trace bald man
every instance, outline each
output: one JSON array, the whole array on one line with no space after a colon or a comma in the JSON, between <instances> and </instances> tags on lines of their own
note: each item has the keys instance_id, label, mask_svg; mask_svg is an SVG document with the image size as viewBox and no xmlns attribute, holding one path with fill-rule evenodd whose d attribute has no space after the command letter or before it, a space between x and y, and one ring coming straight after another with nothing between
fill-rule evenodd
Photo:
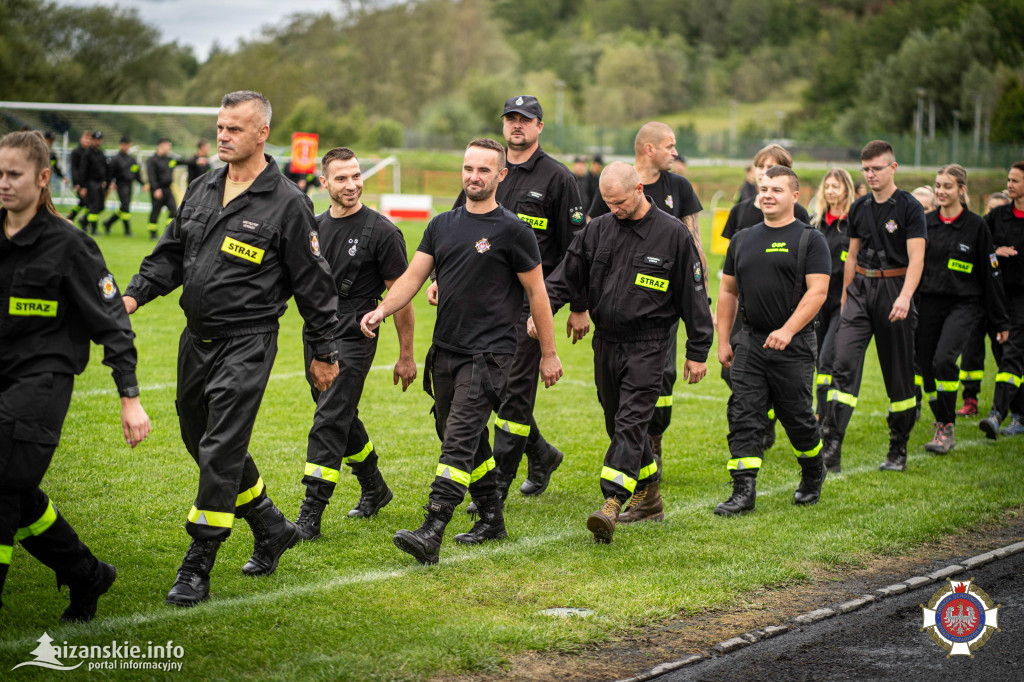
<instances>
[{"instance_id":1,"label":"bald man","mask_svg":"<svg viewBox=\"0 0 1024 682\"><path fill-rule=\"evenodd\" d=\"M643 186L643 193L653 205L679 219L689 232L698 251L702 271L707 272L707 263L702 246L698 220L702 206L688 180L670 171L677 155L676 139L672 128L662 122L652 121L643 125L636 135L634 168ZM663 435L671 422L673 389L677 374L677 346L678 324L671 330L670 343L666 350L662 386L648 434L654 454L660 467ZM595 197L588 212L588 220L609 213L609 206L599 192ZM627 515L623 520L643 520Z\"/></svg>"},{"instance_id":2,"label":"bald man","mask_svg":"<svg viewBox=\"0 0 1024 682\"><path fill-rule=\"evenodd\" d=\"M661 472L646 435L661 392L664 358L682 318L687 336L683 376L690 384L699 382L706 374L706 360L714 334L699 247L688 230L681 229L678 219L654 206L636 169L620 161L609 165L601 174L599 190L610 211L589 222L573 239L562 262L545 281L553 311L572 301L585 300L596 327L593 338L595 381L610 441L599 481L605 504L588 518L587 525L597 542L610 543L624 503L632 497L631 508L644 510L642 517L622 520L663 520L664 514L658 486Z\"/></svg>"}]
</instances>

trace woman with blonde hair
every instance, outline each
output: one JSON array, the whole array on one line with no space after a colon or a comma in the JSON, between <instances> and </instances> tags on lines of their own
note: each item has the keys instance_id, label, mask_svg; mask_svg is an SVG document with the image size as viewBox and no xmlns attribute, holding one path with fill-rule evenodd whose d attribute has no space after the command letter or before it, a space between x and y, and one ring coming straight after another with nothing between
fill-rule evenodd
<instances>
[{"instance_id":1,"label":"woman with blonde hair","mask_svg":"<svg viewBox=\"0 0 1024 682\"><path fill-rule=\"evenodd\" d=\"M925 446L926 451L944 455L955 447L954 428L959 377L958 359L971 332L985 313L992 327L999 331L996 338L1002 344L1008 336L1009 318L991 231L980 216L967 208L967 173L960 165L952 164L940 169L936 175L935 191L938 210L926 214L928 240L918 296L918 324L916 338L916 355L923 378L923 388L935 417L934 437Z\"/></svg>"},{"instance_id":2,"label":"woman with blonde hair","mask_svg":"<svg viewBox=\"0 0 1024 682\"><path fill-rule=\"evenodd\" d=\"M834 340L839 324L846 255L849 243L848 220L849 209L855 197L854 185L850 175L845 169L833 168L823 177L812 204L814 214L810 224L823 233L828 243L832 259L831 279L826 300L819 312L816 331L818 344L816 389L817 397L817 414L820 422L827 402L827 394L832 384L832 369L835 357Z\"/></svg>"}]
</instances>

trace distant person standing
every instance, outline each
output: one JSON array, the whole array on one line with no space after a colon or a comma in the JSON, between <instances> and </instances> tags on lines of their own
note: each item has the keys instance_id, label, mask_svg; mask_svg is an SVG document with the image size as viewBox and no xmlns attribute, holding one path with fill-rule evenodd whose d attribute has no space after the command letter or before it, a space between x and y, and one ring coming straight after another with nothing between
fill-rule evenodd
<instances>
[{"instance_id":1,"label":"distant person standing","mask_svg":"<svg viewBox=\"0 0 1024 682\"><path fill-rule=\"evenodd\" d=\"M209 155L210 149L210 144L208 140L204 139L200 139L197 144L197 152L187 163L188 177L187 181L189 185L195 180L205 173L211 170Z\"/></svg>"},{"instance_id":2,"label":"distant person standing","mask_svg":"<svg viewBox=\"0 0 1024 682\"><path fill-rule=\"evenodd\" d=\"M585 207L589 207L592 196L590 192L587 163L586 157L582 156L576 156L572 166L572 171L577 183L580 193L581 201L581 205Z\"/></svg>"},{"instance_id":3,"label":"distant person standing","mask_svg":"<svg viewBox=\"0 0 1024 682\"><path fill-rule=\"evenodd\" d=\"M921 186L911 191L911 194L920 202L925 213L928 213L936 209L936 193L932 188L925 186Z\"/></svg>"},{"instance_id":4,"label":"distant person standing","mask_svg":"<svg viewBox=\"0 0 1024 682\"><path fill-rule=\"evenodd\" d=\"M81 182L79 193L83 199L87 210L79 221L79 226L92 235L96 235L99 217L103 210L106 193L107 171L107 165L106 158L102 150L103 133L99 131L94 131L91 136L91 146L83 155L80 168Z\"/></svg>"},{"instance_id":5,"label":"distant person standing","mask_svg":"<svg viewBox=\"0 0 1024 682\"><path fill-rule=\"evenodd\" d=\"M114 223L119 219L123 222L126 237L131 235L131 211L132 183L136 182L146 187L141 175L140 165L134 156L130 154L131 140L128 136L122 136L119 145L119 152L108 160L108 188L115 186L120 203L119 210L112 215L104 222L105 234L110 234Z\"/></svg>"},{"instance_id":6,"label":"distant person standing","mask_svg":"<svg viewBox=\"0 0 1024 682\"><path fill-rule=\"evenodd\" d=\"M64 173L60 167L57 155L53 148L56 137L54 131L45 131L44 138L49 150L49 163L51 171L51 176L59 179L62 184L68 182Z\"/></svg>"},{"instance_id":7,"label":"distant person standing","mask_svg":"<svg viewBox=\"0 0 1024 682\"><path fill-rule=\"evenodd\" d=\"M73 190L78 200L78 204L72 208L67 217L69 221L74 222L79 213L86 210L84 194L80 192L82 188L82 164L86 154L92 145L92 131L86 130L81 133L79 145L71 151L69 161L69 173Z\"/></svg>"},{"instance_id":8,"label":"distant person standing","mask_svg":"<svg viewBox=\"0 0 1024 682\"><path fill-rule=\"evenodd\" d=\"M683 155L677 154L673 160L672 171L677 174L683 176L687 175L687 158Z\"/></svg>"},{"instance_id":9,"label":"distant person standing","mask_svg":"<svg viewBox=\"0 0 1024 682\"><path fill-rule=\"evenodd\" d=\"M753 199L757 195L756 177L753 163L745 165L745 179L738 191L736 203L744 202L749 199Z\"/></svg>"},{"instance_id":10,"label":"distant person standing","mask_svg":"<svg viewBox=\"0 0 1024 682\"><path fill-rule=\"evenodd\" d=\"M176 217L177 205L172 188L174 170L178 163L177 159L170 155L172 144L168 138L161 138L157 145L156 153L147 160L146 166L152 202L152 207L149 219L148 228L151 240L157 240L159 236L158 231L158 221L162 210L166 207L169 215L168 224Z\"/></svg>"}]
</instances>

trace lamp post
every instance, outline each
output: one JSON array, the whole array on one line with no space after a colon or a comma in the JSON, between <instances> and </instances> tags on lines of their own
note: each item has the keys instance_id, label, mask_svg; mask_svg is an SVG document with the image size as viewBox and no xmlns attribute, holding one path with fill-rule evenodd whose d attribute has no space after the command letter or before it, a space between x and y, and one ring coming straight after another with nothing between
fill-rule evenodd
<instances>
[{"instance_id":1,"label":"lamp post","mask_svg":"<svg viewBox=\"0 0 1024 682\"><path fill-rule=\"evenodd\" d=\"M564 80L559 79L555 81L556 95L556 113L555 117L556 129L556 144L559 149L562 149L563 129L564 91L566 84Z\"/></svg>"},{"instance_id":2,"label":"lamp post","mask_svg":"<svg viewBox=\"0 0 1024 682\"><path fill-rule=\"evenodd\" d=\"M923 88L917 88L916 92L918 97L917 105L917 109L915 121L915 167L920 167L921 163L921 149L922 145L924 97L927 91Z\"/></svg>"},{"instance_id":3,"label":"lamp post","mask_svg":"<svg viewBox=\"0 0 1024 682\"><path fill-rule=\"evenodd\" d=\"M730 107L729 141L729 158L735 158L736 154L737 138L737 115L738 101L734 99L729 101Z\"/></svg>"},{"instance_id":4,"label":"lamp post","mask_svg":"<svg viewBox=\"0 0 1024 682\"><path fill-rule=\"evenodd\" d=\"M959 136L959 127L961 114L960 110L957 109L952 111L954 121L952 143L952 162L956 164L958 160Z\"/></svg>"}]
</instances>

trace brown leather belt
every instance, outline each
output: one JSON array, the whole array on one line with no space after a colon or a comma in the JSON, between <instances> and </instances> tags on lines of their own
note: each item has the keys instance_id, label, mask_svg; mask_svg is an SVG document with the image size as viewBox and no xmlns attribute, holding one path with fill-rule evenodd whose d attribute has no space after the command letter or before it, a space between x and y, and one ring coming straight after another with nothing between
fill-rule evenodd
<instances>
[{"instance_id":1,"label":"brown leather belt","mask_svg":"<svg viewBox=\"0 0 1024 682\"><path fill-rule=\"evenodd\" d=\"M856 267L856 272L869 278L891 278L903 276L907 273L907 267L881 270L879 269L866 269L858 265Z\"/></svg>"}]
</instances>

